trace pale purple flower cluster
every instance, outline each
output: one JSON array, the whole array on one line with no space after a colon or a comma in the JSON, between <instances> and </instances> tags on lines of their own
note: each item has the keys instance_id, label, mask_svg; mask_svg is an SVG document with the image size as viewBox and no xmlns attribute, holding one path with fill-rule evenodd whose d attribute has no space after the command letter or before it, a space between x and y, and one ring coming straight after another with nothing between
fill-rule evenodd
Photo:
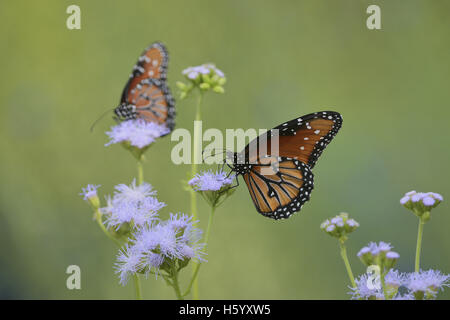
<instances>
[{"instance_id":1,"label":"pale purple flower cluster","mask_svg":"<svg viewBox=\"0 0 450 320\"><path fill-rule=\"evenodd\" d=\"M217 191L224 187L229 186L232 184L234 176L230 175L228 178L226 173L222 171L214 172L210 171L204 171L199 174L197 174L194 178L189 181L189 185L190 185L197 191Z\"/></svg>"},{"instance_id":2,"label":"pale purple flower cluster","mask_svg":"<svg viewBox=\"0 0 450 320\"><path fill-rule=\"evenodd\" d=\"M145 182L138 186L136 186L136 182L134 179L131 185L120 184L115 187L115 191L113 197L107 198L107 206L101 209L101 211L106 217L105 223L111 228L119 229L123 223L132 223L133 226L142 226L155 220L158 219L158 211L166 205L156 199L156 191L152 189L151 185Z\"/></svg>"},{"instance_id":3,"label":"pale purple flower cluster","mask_svg":"<svg viewBox=\"0 0 450 320\"><path fill-rule=\"evenodd\" d=\"M191 216L184 214L171 214L169 219L165 221L150 223L136 230L133 234L133 239L130 244L119 252L116 270L120 277L120 283L125 285L130 275L137 272L146 274L153 273L157 275L165 262L173 262L177 260L181 260L192 259L198 262L205 261L203 257L205 254L204 249L205 245L199 242L202 234L201 230L195 227ZM171 265L171 263L167 263L167 267Z\"/></svg>"},{"instance_id":4,"label":"pale purple flower cluster","mask_svg":"<svg viewBox=\"0 0 450 320\"><path fill-rule=\"evenodd\" d=\"M88 184L86 188L82 188L82 192L79 194L82 195L84 200L87 200L91 198L97 197L97 189L101 186L99 185Z\"/></svg>"},{"instance_id":5,"label":"pale purple flower cluster","mask_svg":"<svg viewBox=\"0 0 450 320\"><path fill-rule=\"evenodd\" d=\"M355 230L359 227L359 223L353 219L349 217L348 213L340 213L340 214L330 219L325 220L320 226L321 229L330 235L334 237L340 238L345 236Z\"/></svg>"},{"instance_id":6,"label":"pale purple flower cluster","mask_svg":"<svg viewBox=\"0 0 450 320\"><path fill-rule=\"evenodd\" d=\"M189 67L187 69L183 70L182 74L186 76L188 79L193 80L197 79L199 75L209 75L211 76L216 75L221 78L225 77L224 73L213 64L209 63L210 64L204 64L199 66Z\"/></svg>"},{"instance_id":7,"label":"pale purple flower cluster","mask_svg":"<svg viewBox=\"0 0 450 320\"><path fill-rule=\"evenodd\" d=\"M385 283L389 290L393 293L393 297L389 297L394 300L415 300L417 297L429 299L434 299L438 291L449 285L450 275L443 274L439 271L435 270L422 271L418 273L401 273L397 270L392 269L385 275ZM378 287L374 285L374 279L372 275L366 273L355 279L357 286L356 288L351 288L352 299L385 299L382 287L378 283ZM370 282L371 286L367 286ZM403 295L400 291L404 291ZM373 278L369 279L370 275ZM421 292L421 295L416 295Z\"/></svg>"},{"instance_id":8,"label":"pale purple flower cluster","mask_svg":"<svg viewBox=\"0 0 450 320\"><path fill-rule=\"evenodd\" d=\"M392 247L390 243L385 243L387 242L380 241L378 244L374 242L369 242L368 246L364 247L358 252L357 256L360 257L366 253L370 253L375 256L382 252L387 253L392 249Z\"/></svg>"},{"instance_id":9,"label":"pale purple flower cluster","mask_svg":"<svg viewBox=\"0 0 450 320\"><path fill-rule=\"evenodd\" d=\"M155 141L155 139L168 134L171 131L164 125L158 124L154 122L148 122L141 119L131 120L123 121L117 125L111 128L111 131L105 132L111 140L104 146L108 146L112 144L126 142L130 143L130 145L141 149L148 146Z\"/></svg>"},{"instance_id":10,"label":"pale purple flower cluster","mask_svg":"<svg viewBox=\"0 0 450 320\"><path fill-rule=\"evenodd\" d=\"M398 288L404 284L405 279L405 275L404 273L400 273L398 270L390 269L388 273L386 274L385 278L385 282L387 286Z\"/></svg>"},{"instance_id":11,"label":"pale purple flower cluster","mask_svg":"<svg viewBox=\"0 0 450 320\"><path fill-rule=\"evenodd\" d=\"M404 197L401 198L400 203L405 206L409 205L408 204L412 205L420 203L424 205L426 207L433 207L443 201L443 198L441 194L431 192L423 193L421 192L411 191L407 193L406 193Z\"/></svg>"},{"instance_id":12,"label":"pale purple flower cluster","mask_svg":"<svg viewBox=\"0 0 450 320\"><path fill-rule=\"evenodd\" d=\"M350 295L352 295L352 299L384 299L384 295L382 287L380 282L374 282L377 280L373 274L366 273L355 279L357 287L355 288L350 288L351 290ZM391 269L385 276L385 281L386 285L397 288L401 286L404 282L405 274L400 273L396 270ZM398 299L404 299L407 297L397 294L396 297ZM369 287L369 283L371 284Z\"/></svg>"},{"instance_id":13,"label":"pale purple flower cluster","mask_svg":"<svg viewBox=\"0 0 450 320\"><path fill-rule=\"evenodd\" d=\"M391 250L393 247L388 243L381 241L379 243L371 242L360 250L357 255L364 264L368 266L373 265L377 265L383 270L387 270L392 268L396 263L400 256L397 252Z\"/></svg>"},{"instance_id":14,"label":"pale purple flower cluster","mask_svg":"<svg viewBox=\"0 0 450 320\"><path fill-rule=\"evenodd\" d=\"M404 282L405 287L409 289L411 293L416 294L419 292L429 296L430 298L435 297L439 290L443 289L443 287L449 286L450 275L443 274L438 270L431 270L423 271L416 273L412 273L408 274Z\"/></svg>"}]
</instances>

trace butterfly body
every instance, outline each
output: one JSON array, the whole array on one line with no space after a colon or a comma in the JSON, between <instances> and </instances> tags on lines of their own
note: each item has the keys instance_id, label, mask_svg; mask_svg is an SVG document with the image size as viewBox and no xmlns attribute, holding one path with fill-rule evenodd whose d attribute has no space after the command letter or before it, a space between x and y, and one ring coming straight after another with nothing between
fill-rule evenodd
<instances>
[{"instance_id":1,"label":"butterfly body","mask_svg":"<svg viewBox=\"0 0 450 320\"><path fill-rule=\"evenodd\" d=\"M240 153L232 153L227 156L231 163L230 167L237 176L241 175L246 183L251 197L258 212L265 216L275 219L282 219L287 218L301 209L305 202L307 202L314 187L314 175L311 171L322 152L339 130L342 124L342 117L338 112L324 111L310 114L284 123L270 130L252 141ZM278 141L273 140L276 134ZM272 144L276 146L272 149Z\"/></svg>"},{"instance_id":2,"label":"butterfly body","mask_svg":"<svg viewBox=\"0 0 450 320\"><path fill-rule=\"evenodd\" d=\"M122 93L120 105L114 111L119 120L142 119L149 122L155 122L160 124L164 124L172 131L175 125L175 102L166 83L167 75L168 53L163 44L157 42L146 48L133 69L129 79Z\"/></svg>"}]
</instances>

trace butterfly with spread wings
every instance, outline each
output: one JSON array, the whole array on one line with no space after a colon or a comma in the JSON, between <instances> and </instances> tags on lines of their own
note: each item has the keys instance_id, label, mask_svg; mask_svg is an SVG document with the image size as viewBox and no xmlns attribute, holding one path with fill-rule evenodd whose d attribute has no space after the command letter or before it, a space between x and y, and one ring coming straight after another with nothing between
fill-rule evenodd
<instances>
[{"instance_id":1,"label":"butterfly with spread wings","mask_svg":"<svg viewBox=\"0 0 450 320\"><path fill-rule=\"evenodd\" d=\"M165 47L162 43L157 42L150 45L142 54L139 58L122 93L120 105L114 109L116 116L121 120L142 119L148 122L155 122L159 124L164 124L172 131L175 125L175 102L166 83L168 60L168 53Z\"/></svg>"},{"instance_id":2,"label":"butterfly with spread wings","mask_svg":"<svg viewBox=\"0 0 450 320\"><path fill-rule=\"evenodd\" d=\"M322 152L338 132L342 125L342 118L339 113L331 111L325 111L309 114L282 124L268 131L252 141L239 153L232 153L229 165L231 169L237 176L241 175L245 181L254 204L258 212L267 217L275 219L285 219L301 209L304 203L308 201L314 186L314 175L311 171ZM275 133L278 139L276 148L271 147L275 142Z\"/></svg>"}]
</instances>

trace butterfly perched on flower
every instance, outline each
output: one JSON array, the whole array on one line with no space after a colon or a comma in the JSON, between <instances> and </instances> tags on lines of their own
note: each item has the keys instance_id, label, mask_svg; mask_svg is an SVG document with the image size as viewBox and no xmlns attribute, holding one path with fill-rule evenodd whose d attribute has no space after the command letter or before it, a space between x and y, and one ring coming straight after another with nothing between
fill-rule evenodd
<instances>
[{"instance_id":1,"label":"butterfly perched on flower","mask_svg":"<svg viewBox=\"0 0 450 320\"><path fill-rule=\"evenodd\" d=\"M175 125L175 103L166 82L168 62L168 53L163 43L155 42L145 49L133 69L129 79L122 93L120 105L114 111L119 120L142 119L148 122L153 122L166 125L172 131Z\"/></svg>"},{"instance_id":2,"label":"butterfly perched on flower","mask_svg":"<svg viewBox=\"0 0 450 320\"><path fill-rule=\"evenodd\" d=\"M303 204L309 200L314 186L314 177L312 169L323 151L340 129L342 124L342 118L339 113L331 111L324 111L306 115L284 123L270 130L253 140L240 153L229 153L227 163L233 172L243 177L257 211L263 215L275 219L287 218L302 208Z\"/></svg>"}]
</instances>

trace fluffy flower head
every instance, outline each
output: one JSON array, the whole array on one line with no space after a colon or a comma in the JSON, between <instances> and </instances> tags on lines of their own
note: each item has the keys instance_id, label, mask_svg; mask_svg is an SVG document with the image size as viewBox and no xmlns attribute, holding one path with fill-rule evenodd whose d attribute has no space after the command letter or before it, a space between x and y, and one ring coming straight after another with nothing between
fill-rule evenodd
<instances>
[{"instance_id":1,"label":"fluffy flower head","mask_svg":"<svg viewBox=\"0 0 450 320\"><path fill-rule=\"evenodd\" d=\"M330 219L325 220L320 226L321 229L331 236L341 239L346 240L348 234L354 231L359 227L359 223L349 217L348 213L340 213L340 214Z\"/></svg>"},{"instance_id":2,"label":"fluffy flower head","mask_svg":"<svg viewBox=\"0 0 450 320\"><path fill-rule=\"evenodd\" d=\"M117 125L111 128L111 130L105 133L109 136L110 140L105 146L118 143L128 143L132 146L142 149L148 146L155 141L155 139L165 135L171 131L164 125L159 124L152 122L148 122L141 119L136 120L131 120L123 121Z\"/></svg>"},{"instance_id":3,"label":"fluffy flower head","mask_svg":"<svg viewBox=\"0 0 450 320\"><path fill-rule=\"evenodd\" d=\"M101 209L101 213L106 214L106 222L109 227L118 229L123 224L128 223L132 223L136 226L142 226L146 224L151 224L153 221L158 219L158 211L166 205L156 199L156 191L152 189L151 185L145 182L138 186L137 187L134 179L130 185L120 184L116 186L114 195L108 202L107 207Z\"/></svg>"},{"instance_id":4,"label":"fluffy flower head","mask_svg":"<svg viewBox=\"0 0 450 320\"><path fill-rule=\"evenodd\" d=\"M82 188L82 192L79 194L82 195L84 200L89 200L87 199L98 197L97 192L97 191L100 186L101 185L97 185L89 184L86 186L88 187Z\"/></svg>"},{"instance_id":5,"label":"fluffy flower head","mask_svg":"<svg viewBox=\"0 0 450 320\"><path fill-rule=\"evenodd\" d=\"M434 299L438 291L449 285L450 275L442 274L439 270L430 270L411 273L408 276L405 281L405 285L417 299Z\"/></svg>"},{"instance_id":6,"label":"fluffy flower head","mask_svg":"<svg viewBox=\"0 0 450 320\"><path fill-rule=\"evenodd\" d=\"M443 200L442 195L432 192L423 193L423 192L410 191L403 196L400 200L401 205L410 210L414 212L414 214L425 219L425 221L429 219L429 214L430 210L434 208L440 204ZM425 213L428 216L424 216Z\"/></svg>"},{"instance_id":7,"label":"fluffy flower head","mask_svg":"<svg viewBox=\"0 0 450 320\"><path fill-rule=\"evenodd\" d=\"M234 176L227 177L227 175L224 171L213 172L211 170L207 171L203 171L202 173L198 174L192 179L189 181L189 185L190 185L197 191L217 191L224 187L231 185L233 181Z\"/></svg>"},{"instance_id":8,"label":"fluffy flower head","mask_svg":"<svg viewBox=\"0 0 450 320\"><path fill-rule=\"evenodd\" d=\"M180 268L184 267L191 259L200 262L205 261L203 257L205 254L204 249L205 245L199 242L202 234L201 230L195 227L191 216L180 213L178 214L172 214L168 220L147 224L134 230L132 240L129 246L119 252L118 259L116 266L117 271L120 275L120 284L126 284L129 275L138 272L147 274L151 272L158 274L161 269L170 272L170 268L175 264Z\"/></svg>"},{"instance_id":9,"label":"fluffy flower head","mask_svg":"<svg viewBox=\"0 0 450 320\"><path fill-rule=\"evenodd\" d=\"M188 79L193 80L197 79L200 75L205 75L212 76L216 75L221 78L225 78L225 77L224 73L213 64L211 63L201 65L197 66L189 67L182 71L182 74L186 76Z\"/></svg>"}]
</instances>

